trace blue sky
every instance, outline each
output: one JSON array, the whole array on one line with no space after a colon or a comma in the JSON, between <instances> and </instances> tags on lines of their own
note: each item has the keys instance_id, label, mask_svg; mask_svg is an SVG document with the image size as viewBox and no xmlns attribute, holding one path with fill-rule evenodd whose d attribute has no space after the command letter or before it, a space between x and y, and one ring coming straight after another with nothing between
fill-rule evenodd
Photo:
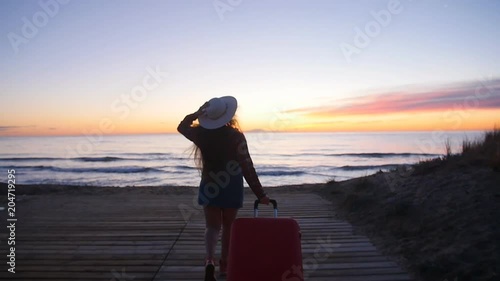
<instances>
[{"instance_id":1,"label":"blue sky","mask_svg":"<svg viewBox=\"0 0 500 281\"><path fill-rule=\"evenodd\" d=\"M77 134L87 128L95 128L103 118L110 118L116 126L111 133L172 131L182 117L213 96L235 95L240 103L239 115L243 126L248 129L265 128L276 112L332 104L339 100L401 89L430 89L455 83L467 83L500 77L500 33L497 26L500 21L500 1L438 1L266 1L262 0L178 1L69 1L66 5L55 0L25 1L8 0L0 2L0 33L1 77L0 134ZM374 20L373 12L388 11L388 5L398 4L400 12L392 15L386 26L379 25L380 29L367 45L347 60L340 46L344 43L355 46L356 28L363 30ZM157 68L169 74L124 116L112 108L113 103L142 83L149 69ZM36 13L44 12L47 5L58 10L30 39L23 35L23 17L33 24ZM19 36L26 41L13 48L12 34ZM231 7L222 14L215 7ZM302 127L309 121L299 121Z\"/></svg>"}]
</instances>

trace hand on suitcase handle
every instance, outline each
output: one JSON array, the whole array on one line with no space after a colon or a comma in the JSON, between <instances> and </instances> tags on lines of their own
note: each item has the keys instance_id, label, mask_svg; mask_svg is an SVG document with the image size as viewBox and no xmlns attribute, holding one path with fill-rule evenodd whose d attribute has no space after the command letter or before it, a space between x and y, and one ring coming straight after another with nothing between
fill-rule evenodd
<instances>
[{"instance_id":1,"label":"hand on suitcase handle","mask_svg":"<svg viewBox=\"0 0 500 281\"><path fill-rule=\"evenodd\" d=\"M266 204L267 206L270 202L270 198L266 195L264 197L260 198L260 199L259 203L262 204Z\"/></svg>"},{"instance_id":2,"label":"hand on suitcase handle","mask_svg":"<svg viewBox=\"0 0 500 281\"><path fill-rule=\"evenodd\" d=\"M269 202L273 205L273 209L277 209L278 208L277 201L273 199L270 199ZM254 209L258 209L258 205L263 203L260 203L260 200L257 199L256 201L255 199L254 205Z\"/></svg>"},{"instance_id":3,"label":"hand on suitcase handle","mask_svg":"<svg viewBox=\"0 0 500 281\"><path fill-rule=\"evenodd\" d=\"M270 199L269 202L273 205L274 213L274 215L275 219L278 215L277 213L278 209L278 205L276 200L272 199ZM254 205L254 217L258 217L258 206L260 202L260 200L255 200Z\"/></svg>"}]
</instances>

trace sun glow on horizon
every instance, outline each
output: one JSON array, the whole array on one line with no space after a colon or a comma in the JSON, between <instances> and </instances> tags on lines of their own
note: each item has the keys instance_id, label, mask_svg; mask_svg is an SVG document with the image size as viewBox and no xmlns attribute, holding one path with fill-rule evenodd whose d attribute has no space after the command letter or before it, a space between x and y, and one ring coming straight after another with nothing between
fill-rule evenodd
<instances>
[{"instance_id":1,"label":"sun glow on horizon","mask_svg":"<svg viewBox=\"0 0 500 281\"><path fill-rule=\"evenodd\" d=\"M211 1L126 1L118 4L113 1L72 1L59 5L47 23L26 37L27 25L42 19L33 17L47 12L46 1L23 0L19 1L0 1L0 33L10 35L0 43L0 53L3 59L0 68L0 136L79 136L176 133L178 122L212 97L234 95L239 103L237 115L243 131L298 132L454 130L488 130L500 123L500 57L499 53L500 31L497 27L500 18L497 2L455 0L443 7L441 1L401 1L401 11L363 41L357 32L377 23L372 15L388 8L386 0L368 1L250 1L226 11L223 20ZM354 45L358 51L348 59L340 46ZM15 33L21 41L11 42Z\"/></svg>"},{"instance_id":2,"label":"sun glow on horizon","mask_svg":"<svg viewBox=\"0 0 500 281\"><path fill-rule=\"evenodd\" d=\"M431 131L435 130L450 131L470 131L489 130L500 124L500 109L482 109L480 110L455 111L451 110L440 112L416 112L362 115L352 115L336 117L327 117L309 116L293 113L288 114L284 117L271 119L267 122L254 122L250 119L239 120L243 132L360 132L383 131ZM27 126L0 131L0 135L5 136L93 136L118 135L151 134L158 134L177 133L176 127L182 118L168 122L159 122L153 123L138 121L123 123L114 123L109 119L102 119L92 124L88 123L82 126L69 126L65 129L58 129L46 127Z\"/></svg>"}]
</instances>

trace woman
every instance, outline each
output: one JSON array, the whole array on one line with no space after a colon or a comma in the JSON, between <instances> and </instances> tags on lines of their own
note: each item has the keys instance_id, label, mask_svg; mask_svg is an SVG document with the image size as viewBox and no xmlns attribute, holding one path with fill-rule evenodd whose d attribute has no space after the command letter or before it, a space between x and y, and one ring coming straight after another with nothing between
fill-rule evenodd
<instances>
[{"instance_id":1,"label":"woman","mask_svg":"<svg viewBox=\"0 0 500 281\"><path fill-rule=\"evenodd\" d=\"M222 225L222 238L221 257L219 263L219 271L222 276L226 273L231 226L237 215L238 209L242 207L243 199L243 176L261 203L269 205L269 198L264 191L253 166L252 160L249 154L245 137L238 127L234 116L237 106L236 98L228 96L218 98L214 98L207 102L194 113L187 115L177 128L179 132L194 143L196 147L195 158L201 153L201 165L202 172L198 198L198 204L203 205L206 223L205 236L206 255L205 262L205 280L215 281L215 252L220 229ZM193 126L193 123L198 118L199 126Z\"/></svg>"}]
</instances>

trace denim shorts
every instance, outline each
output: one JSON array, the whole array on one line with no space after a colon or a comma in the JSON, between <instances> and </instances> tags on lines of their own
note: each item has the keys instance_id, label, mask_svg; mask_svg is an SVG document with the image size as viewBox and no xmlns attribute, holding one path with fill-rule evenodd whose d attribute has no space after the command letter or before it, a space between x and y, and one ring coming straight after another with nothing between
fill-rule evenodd
<instances>
[{"instance_id":1,"label":"denim shorts","mask_svg":"<svg viewBox=\"0 0 500 281\"><path fill-rule=\"evenodd\" d=\"M206 180L201 180L199 188L198 199L198 204L205 206L213 206L223 208L241 208L243 203L243 177L241 173L236 175L232 175L227 178L212 179Z\"/></svg>"}]
</instances>

